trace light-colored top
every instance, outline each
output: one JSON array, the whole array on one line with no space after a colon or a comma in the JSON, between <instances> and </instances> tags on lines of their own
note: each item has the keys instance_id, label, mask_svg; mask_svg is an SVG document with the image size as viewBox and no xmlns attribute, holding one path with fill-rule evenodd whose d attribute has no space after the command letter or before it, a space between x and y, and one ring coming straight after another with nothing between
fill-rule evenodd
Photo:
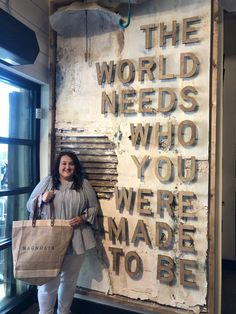
<instances>
[{"instance_id":1,"label":"light-colored top","mask_svg":"<svg viewBox=\"0 0 236 314\"><path fill-rule=\"evenodd\" d=\"M99 205L95 192L88 180L84 179L81 189L78 191L71 189L72 182L67 182L60 185L58 190L54 190L55 196L53 200L55 216L56 219L72 219L72 218L83 214L86 220L85 223L74 228L72 240L72 252L78 254L82 254L87 250L96 247L96 241L93 233L93 229L97 229L98 227L97 217ZM33 191L27 203L27 210L32 214L36 201L40 210L40 219L50 219L50 203L42 203L42 194L52 189L52 179L50 175L40 181Z\"/></svg>"}]
</instances>

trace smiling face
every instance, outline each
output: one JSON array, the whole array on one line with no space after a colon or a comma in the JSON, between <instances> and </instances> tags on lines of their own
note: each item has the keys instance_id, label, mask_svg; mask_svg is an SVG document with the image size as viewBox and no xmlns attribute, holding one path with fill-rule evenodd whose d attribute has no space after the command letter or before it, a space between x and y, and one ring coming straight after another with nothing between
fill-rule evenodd
<instances>
[{"instance_id":1,"label":"smiling face","mask_svg":"<svg viewBox=\"0 0 236 314\"><path fill-rule=\"evenodd\" d=\"M59 170L60 180L61 182L66 181L71 181L74 173L75 173L75 166L73 161L69 156L65 155L61 157L59 166Z\"/></svg>"}]
</instances>

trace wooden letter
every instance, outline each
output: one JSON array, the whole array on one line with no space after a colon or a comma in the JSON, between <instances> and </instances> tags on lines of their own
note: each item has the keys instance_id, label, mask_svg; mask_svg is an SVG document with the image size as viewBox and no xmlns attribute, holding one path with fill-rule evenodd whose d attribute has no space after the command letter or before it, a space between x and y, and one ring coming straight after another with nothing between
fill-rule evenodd
<instances>
[{"instance_id":1,"label":"wooden letter","mask_svg":"<svg viewBox=\"0 0 236 314\"><path fill-rule=\"evenodd\" d=\"M162 182L166 182L171 181L172 175L172 164L171 160L167 157L163 156L156 158L155 173L155 174L158 180L160 180ZM160 174L160 170L163 170L163 165L166 164L166 175Z\"/></svg>"},{"instance_id":2,"label":"wooden letter","mask_svg":"<svg viewBox=\"0 0 236 314\"><path fill-rule=\"evenodd\" d=\"M114 80L114 61L110 61L110 63L108 67L107 62L103 62L101 68L99 63L96 63L96 68L98 84L101 85L107 81L108 84L111 84Z\"/></svg>"},{"instance_id":3,"label":"wooden letter","mask_svg":"<svg viewBox=\"0 0 236 314\"><path fill-rule=\"evenodd\" d=\"M158 106L158 112L162 112L165 113L173 110L175 106L176 96L176 95L172 89L170 88L159 88ZM169 105L166 106L166 100L167 94L169 97Z\"/></svg>"},{"instance_id":4,"label":"wooden letter","mask_svg":"<svg viewBox=\"0 0 236 314\"><path fill-rule=\"evenodd\" d=\"M145 48L147 49L151 49L152 47L152 39L151 34L152 36L152 31L157 29L157 25L155 24L150 24L148 25L144 25L140 26L140 29L144 31L145 33Z\"/></svg>"},{"instance_id":5,"label":"wooden letter","mask_svg":"<svg viewBox=\"0 0 236 314\"><path fill-rule=\"evenodd\" d=\"M117 74L120 81L124 84L129 83L134 79L135 71L135 67L133 63L128 59L124 59L124 60L119 61L117 67ZM127 78L124 78L125 67L126 69L128 66L128 73Z\"/></svg>"},{"instance_id":6,"label":"wooden letter","mask_svg":"<svg viewBox=\"0 0 236 314\"><path fill-rule=\"evenodd\" d=\"M167 70L166 59L163 55L160 55L159 58L159 67L158 76L160 80L164 80L176 78L176 75L174 74L166 74Z\"/></svg>"},{"instance_id":7,"label":"wooden letter","mask_svg":"<svg viewBox=\"0 0 236 314\"><path fill-rule=\"evenodd\" d=\"M197 16L195 17L194 17L183 19L183 25L182 40L183 44L187 44L197 42L198 42L201 40L197 37L190 37L192 33L197 33L199 29L194 27L191 27L191 23L192 24L200 23L201 19Z\"/></svg>"},{"instance_id":8,"label":"wooden letter","mask_svg":"<svg viewBox=\"0 0 236 314\"><path fill-rule=\"evenodd\" d=\"M148 79L151 81L155 80L154 79L153 71L155 70L156 66L156 62L154 61L154 57L141 57L143 58L139 58L139 71L138 80L140 81L144 81L144 74L146 73L148 75Z\"/></svg>"},{"instance_id":9,"label":"wooden letter","mask_svg":"<svg viewBox=\"0 0 236 314\"><path fill-rule=\"evenodd\" d=\"M110 251L113 257L113 270L118 276L119 272L120 260L120 256L123 256L124 254L123 250L118 248L110 247L109 246L109 251Z\"/></svg>"},{"instance_id":10,"label":"wooden letter","mask_svg":"<svg viewBox=\"0 0 236 314\"><path fill-rule=\"evenodd\" d=\"M179 105L180 109L184 111L185 112L194 112L196 109L198 105L197 100L196 102L195 98L188 96L189 93L193 93L193 94L197 95L198 93L195 87L191 86L187 86L182 89L180 94L184 101L192 103L193 104L189 107L186 107L182 104Z\"/></svg>"},{"instance_id":11,"label":"wooden letter","mask_svg":"<svg viewBox=\"0 0 236 314\"><path fill-rule=\"evenodd\" d=\"M192 212L186 212L187 208L189 210L193 208L192 202L191 202L195 195L193 192L187 191L181 191L178 196L179 210L179 217L182 218L194 218L195 216L196 215Z\"/></svg>"},{"instance_id":12,"label":"wooden letter","mask_svg":"<svg viewBox=\"0 0 236 314\"><path fill-rule=\"evenodd\" d=\"M173 282L174 278L174 270L173 272L174 267L174 263L172 259L172 258L162 255L158 255L158 259L157 274L157 280L160 280L158 281L167 283L171 284Z\"/></svg>"},{"instance_id":13,"label":"wooden letter","mask_svg":"<svg viewBox=\"0 0 236 314\"><path fill-rule=\"evenodd\" d=\"M166 190L157 190L157 212L160 216L161 212L161 209L162 211L165 207L171 217L173 217L174 213L173 214L172 206L174 198L172 193L170 191Z\"/></svg>"},{"instance_id":14,"label":"wooden letter","mask_svg":"<svg viewBox=\"0 0 236 314\"><path fill-rule=\"evenodd\" d=\"M195 276L192 272L191 270L187 270L185 267L185 266L189 266L195 268L197 268L197 262L193 260L181 259L180 260L180 283L181 285L193 288L197 288L197 284L196 281ZM187 280L187 277L189 277L193 280Z\"/></svg>"},{"instance_id":15,"label":"wooden letter","mask_svg":"<svg viewBox=\"0 0 236 314\"><path fill-rule=\"evenodd\" d=\"M127 222L126 218L122 217L119 224L118 229L113 218L109 217L108 218L108 222L109 240L112 241L114 243L116 243L115 239L128 243L128 236L126 230L127 232Z\"/></svg>"},{"instance_id":16,"label":"wooden letter","mask_svg":"<svg viewBox=\"0 0 236 314\"><path fill-rule=\"evenodd\" d=\"M128 99L128 97L134 97L134 96L136 93L136 91L132 89L128 89L126 90L122 90L121 92L120 111L121 113L126 114L134 114L136 110L127 108L128 107L130 107L134 105L134 101L132 99Z\"/></svg>"},{"instance_id":17,"label":"wooden letter","mask_svg":"<svg viewBox=\"0 0 236 314\"><path fill-rule=\"evenodd\" d=\"M147 195L152 196L153 193L152 190L148 189L138 189L137 202L137 211L141 214L151 215L152 213L152 211L149 205L150 205L150 201L146 198L143 198L143 195Z\"/></svg>"},{"instance_id":18,"label":"wooden letter","mask_svg":"<svg viewBox=\"0 0 236 314\"><path fill-rule=\"evenodd\" d=\"M183 78L189 78L197 74L200 63L199 60L195 54L191 53L181 53L180 58L180 77ZM189 64L190 61L192 61L192 68Z\"/></svg>"},{"instance_id":19,"label":"wooden letter","mask_svg":"<svg viewBox=\"0 0 236 314\"><path fill-rule=\"evenodd\" d=\"M177 23L175 19L173 22L172 20L172 30L168 31L166 30L167 26L163 23L160 23L160 46L162 47L166 45L166 39L167 37L171 37L172 39L172 46L175 46L177 41L176 42L177 28Z\"/></svg>"},{"instance_id":20,"label":"wooden letter","mask_svg":"<svg viewBox=\"0 0 236 314\"><path fill-rule=\"evenodd\" d=\"M129 188L128 192L128 196L127 194L127 190L123 187L122 186L120 193L117 187L115 187L115 193L116 209L120 211L122 211L122 207L124 204L124 206L128 212L131 208L131 204L133 192L133 188Z\"/></svg>"},{"instance_id":21,"label":"wooden letter","mask_svg":"<svg viewBox=\"0 0 236 314\"><path fill-rule=\"evenodd\" d=\"M191 162L190 166L186 164L190 161L187 159L183 160L182 156L178 156L178 175L179 179L183 182L190 182L194 180L195 179L196 169L196 158L193 156L191 156ZM183 162L185 161L185 166L183 166Z\"/></svg>"},{"instance_id":22,"label":"wooden letter","mask_svg":"<svg viewBox=\"0 0 236 314\"><path fill-rule=\"evenodd\" d=\"M189 235L185 234L185 230L187 232L195 232L195 227L191 225L181 224L180 223L179 230L179 249L183 251L184 252L194 253L195 251L193 238ZM188 243L188 245L185 244Z\"/></svg>"},{"instance_id":23,"label":"wooden letter","mask_svg":"<svg viewBox=\"0 0 236 314\"><path fill-rule=\"evenodd\" d=\"M149 123L146 123L144 127L143 126L141 123L138 123L136 127L135 127L133 123L130 124L131 136L132 144L133 146L138 145L139 145L141 139L141 142L142 146L146 146L148 144L148 140L149 132L151 132L152 128L151 128Z\"/></svg>"},{"instance_id":24,"label":"wooden letter","mask_svg":"<svg viewBox=\"0 0 236 314\"><path fill-rule=\"evenodd\" d=\"M116 101L116 92L114 91L112 91L112 99L110 99L108 95L107 95L105 91L103 91L102 94L101 112L103 114L104 114L108 112L107 107L109 107L111 113L116 114L117 110Z\"/></svg>"},{"instance_id":25,"label":"wooden letter","mask_svg":"<svg viewBox=\"0 0 236 314\"><path fill-rule=\"evenodd\" d=\"M125 256L125 269L127 273L131 278L135 278L141 275L143 271L142 261L140 257L136 252L132 251L129 251ZM133 261L137 262L136 263L136 267L135 270L132 271L131 266Z\"/></svg>"},{"instance_id":26,"label":"wooden letter","mask_svg":"<svg viewBox=\"0 0 236 314\"><path fill-rule=\"evenodd\" d=\"M138 160L136 156L132 155L131 158L132 158L134 162L137 167L138 173L138 178L140 179L144 176L144 172L145 168L144 169L145 163L146 165L149 159L149 155L145 155L142 159L141 164Z\"/></svg>"},{"instance_id":27,"label":"wooden letter","mask_svg":"<svg viewBox=\"0 0 236 314\"><path fill-rule=\"evenodd\" d=\"M136 241L143 240L144 240L147 245L151 245L151 242L145 225L143 221L144 220L138 220L133 236L131 240L132 243L136 243Z\"/></svg>"},{"instance_id":28,"label":"wooden letter","mask_svg":"<svg viewBox=\"0 0 236 314\"><path fill-rule=\"evenodd\" d=\"M172 142L172 124L173 123L169 122L168 123L167 131L160 130L160 124L158 121L155 126L155 144L158 148L161 147L166 148L171 146ZM163 139L164 137L165 139L165 140Z\"/></svg>"},{"instance_id":29,"label":"wooden letter","mask_svg":"<svg viewBox=\"0 0 236 314\"><path fill-rule=\"evenodd\" d=\"M145 94L153 94L155 90L152 88L147 88L143 89L140 89L139 92L139 112L142 113L152 113L156 111L151 107L145 107L149 104L150 106L152 103L152 102L151 98L147 98L146 99Z\"/></svg>"},{"instance_id":30,"label":"wooden letter","mask_svg":"<svg viewBox=\"0 0 236 314\"><path fill-rule=\"evenodd\" d=\"M172 242L173 235L173 231L171 227L166 223L162 222L156 222L156 246L160 248L161 249L166 249L171 246L173 246L173 240ZM166 233L164 231L165 229ZM167 236L166 234L167 232Z\"/></svg>"},{"instance_id":31,"label":"wooden letter","mask_svg":"<svg viewBox=\"0 0 236 314\"><path fill-rule=\"evenodd\" d=\"M192 121L188 120L183 120L178 126L178 140L180 144L184 147L186 147L191 146L196 144L196 126ZM190 136L189 140L185 140L184 133L187 128L189 128L191 132L191 136Z\"/></svg>"}]
</instances>

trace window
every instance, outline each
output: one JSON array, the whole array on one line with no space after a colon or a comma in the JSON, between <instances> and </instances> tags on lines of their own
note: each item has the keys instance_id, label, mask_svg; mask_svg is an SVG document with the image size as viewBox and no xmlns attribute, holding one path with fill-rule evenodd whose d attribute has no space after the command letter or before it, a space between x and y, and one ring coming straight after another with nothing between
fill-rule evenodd
<instances>
[{"instance_id":1,"label":"window","mask_svg":"<svg viewBox=\"0 0 236 314\"><path fill-rule=\"evenodd\" d=\"M39 177L39 120L36 120L36 109L40 104L40 85L29 81L0 69L0 313L16 297L28 292L31 286L14 279L13 272L11 248L11 243L12 221L15 220L27 219L26 203L33 188L38 181Z\"/></svg>"}]
</instances>

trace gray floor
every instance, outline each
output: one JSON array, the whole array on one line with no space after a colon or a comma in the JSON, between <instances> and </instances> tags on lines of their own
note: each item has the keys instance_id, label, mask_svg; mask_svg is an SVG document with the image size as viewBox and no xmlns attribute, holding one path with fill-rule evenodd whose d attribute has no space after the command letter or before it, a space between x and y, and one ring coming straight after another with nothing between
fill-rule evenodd
<instances>
[{"instance_id":1,"label":"gray floor","mask_svg":"<svg viewBox=\"0 0 236 314\"><path fill-rule=\"evenodd\" d=\"M220 314L235 314L236 312L236 269L223 269L222 276L222 313Z\"/></svg>"},{"instance_id":2,"label":"gray floor","mask_svg":"<svg viewBox=\"0 0 236 314\"><path fill-rule=\"evenodd\" d=\"M34 314L38 313L38 305L37 304L33 304L32 306L27 309L27 310L22 312L22 314Z\"/></svg>"},{"instance_id":3,"label":"gray floor","mask_svg":"<svg viewBox=\"0 0 236 314\"><path fill-rule=\"evenodd\" d=\"M222 310L221 314L235 314L236 312L236 269L224 268L222 274ZM38 312L38 305L34 304L25 311L22 312L22 314L37 314ZM92 312L97 312L94 308ZM116 314L120 312L115 310ZM108 313L110 312L109 310Z\"/></svg>"}]
</instances>

